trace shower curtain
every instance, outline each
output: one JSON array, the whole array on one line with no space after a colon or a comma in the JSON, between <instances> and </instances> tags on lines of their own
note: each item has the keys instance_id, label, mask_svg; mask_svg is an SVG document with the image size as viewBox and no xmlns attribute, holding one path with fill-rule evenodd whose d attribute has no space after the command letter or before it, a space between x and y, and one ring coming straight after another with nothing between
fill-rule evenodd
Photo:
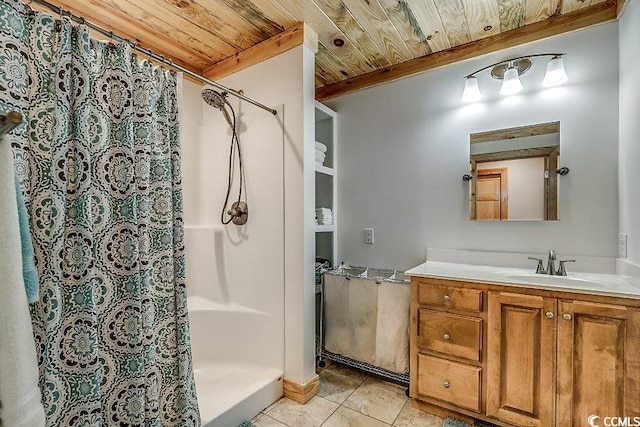
<instances>
[{"instance_id":1,"label":"shower curtain","mask_svg":"<svg viewBox=\"0 0 640 427\"><path fill-rule=\"evenodd\" d=\"M15 165L27 203L40 280L40 301L33 305L31 311L40 369L40 380L48 426L194 426L200 425L191 360L185 288L185 268L176 74L136 59L127 44L113 45L93 40L86 26L73 27L67 18L58 23L53 16L28 10L19 0L0 1L0 110L20 110L26 121L8 137L14 150Z\"/></svg>"}]
</instances>

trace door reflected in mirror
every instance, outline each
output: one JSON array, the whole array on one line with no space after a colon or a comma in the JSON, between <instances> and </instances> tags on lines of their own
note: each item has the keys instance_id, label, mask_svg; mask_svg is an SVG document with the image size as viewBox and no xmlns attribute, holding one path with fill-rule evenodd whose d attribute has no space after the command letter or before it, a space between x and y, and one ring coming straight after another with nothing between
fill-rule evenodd
<instances>
[{"instance_id":1,"label":"door reflected in mirror","mask_svg":"<svg viewBox=\"0 0 640 427\"><path fill-rule=\"evenodd\" d=\"M471 174L469 208L471 220L494 221L521 220L558 220L558 176L555 171L559 168L560 145L559 122L548 123L470 134L470 168Z\"/></svg>"}]
</instances>

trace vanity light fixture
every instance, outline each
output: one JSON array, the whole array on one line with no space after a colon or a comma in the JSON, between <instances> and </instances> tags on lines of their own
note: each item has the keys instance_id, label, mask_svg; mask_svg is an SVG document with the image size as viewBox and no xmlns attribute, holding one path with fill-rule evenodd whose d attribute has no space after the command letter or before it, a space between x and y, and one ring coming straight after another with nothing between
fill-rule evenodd
<instances>
[{"instance_id":1,"label":"vanity light fixture","mask_svg":"<svg viewBox=\"0 0 640 427\"><path fill-rule=\"evenodd\" d=\"M564 53L544 53L511 58L482 68L470 74L465 77L465 86L462 98L462 102L473 102L477 101L481 98L481 94L476 75L484 70L491 69L491 75L495 78L503 81L500 93L506 96L516 94L522 90L523 86L520 80L520 76L527 72L532 66L532 58L551 56L551 58L547 65L546 73L542 85L546 87L556 86L565 83L568 79L564 66L562 57Z\"/></svg>"},{"instance_id":2,"label":"vanity light fixture","mask_svg":"<svg viewBox=\"0 0 640 427\"><path fill-rule=\"evenodd\" d=\"M500 92L500 94L508 96L518 93L522 91L523 87L519 77L519 73L517 69L511 64L503 74L503 83Z\"/></svg>"}]
</instances>

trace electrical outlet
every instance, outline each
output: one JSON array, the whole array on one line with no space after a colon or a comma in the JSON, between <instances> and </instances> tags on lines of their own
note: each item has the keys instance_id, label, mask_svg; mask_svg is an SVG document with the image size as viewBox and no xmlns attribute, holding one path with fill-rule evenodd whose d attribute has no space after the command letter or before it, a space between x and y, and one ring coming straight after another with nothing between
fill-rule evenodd
<instances>
[{"instance_id":1,"label":"electrical outlet","mask_svg":"<svg viewBox=\"0 0 640 427\"><path fill-rule=\"evenodd\" d=\"M370 228L365 228L364 231L364 243L367 244L374 244L374 229Z\"/></svg>"},{"instance_id":2,"label":"electrical outlet","mask_svg":"<svg viewBox=\"0 0 640 427\"><path fill-rule=\"evenodd\" d=\"M619 233L618 242L618 258L627 258L627 234L625 233Z\"/></svg>"}]
</instances>

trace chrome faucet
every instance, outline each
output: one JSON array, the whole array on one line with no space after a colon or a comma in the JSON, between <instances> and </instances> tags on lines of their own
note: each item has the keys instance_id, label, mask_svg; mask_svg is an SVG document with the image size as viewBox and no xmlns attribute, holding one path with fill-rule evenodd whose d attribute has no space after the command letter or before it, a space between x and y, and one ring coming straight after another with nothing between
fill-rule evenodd
<instances>
[{"instance_id":1,"label":"chrome faucet","mask_svg":"<svg viewBox=\"0 0 640 427\"><path fill-rule=\"evenodd\" d=\"M549 275L554 275L556 274L555 265L556 258L556 254L554 250L550 250L548 254L548 258L546 274Z\"/></svg>"},{"instance_id":2,"label":"chrome faucet","mask_svg":"<svg viewBox=\"0 0 640 427\"><path fill-rule=\"evenodd\" d=\"M536 269L536 274L541 274L563 276L567 275L565 267L565 263L570 262L575 262L575 259L567 260L560 260L557 271L555 268L556 254L554 250L550 250L548 255L547 268L544 267L543 260L538 258L532 257L527 258L538 262Z\"/></svg>"}]
</instances>

